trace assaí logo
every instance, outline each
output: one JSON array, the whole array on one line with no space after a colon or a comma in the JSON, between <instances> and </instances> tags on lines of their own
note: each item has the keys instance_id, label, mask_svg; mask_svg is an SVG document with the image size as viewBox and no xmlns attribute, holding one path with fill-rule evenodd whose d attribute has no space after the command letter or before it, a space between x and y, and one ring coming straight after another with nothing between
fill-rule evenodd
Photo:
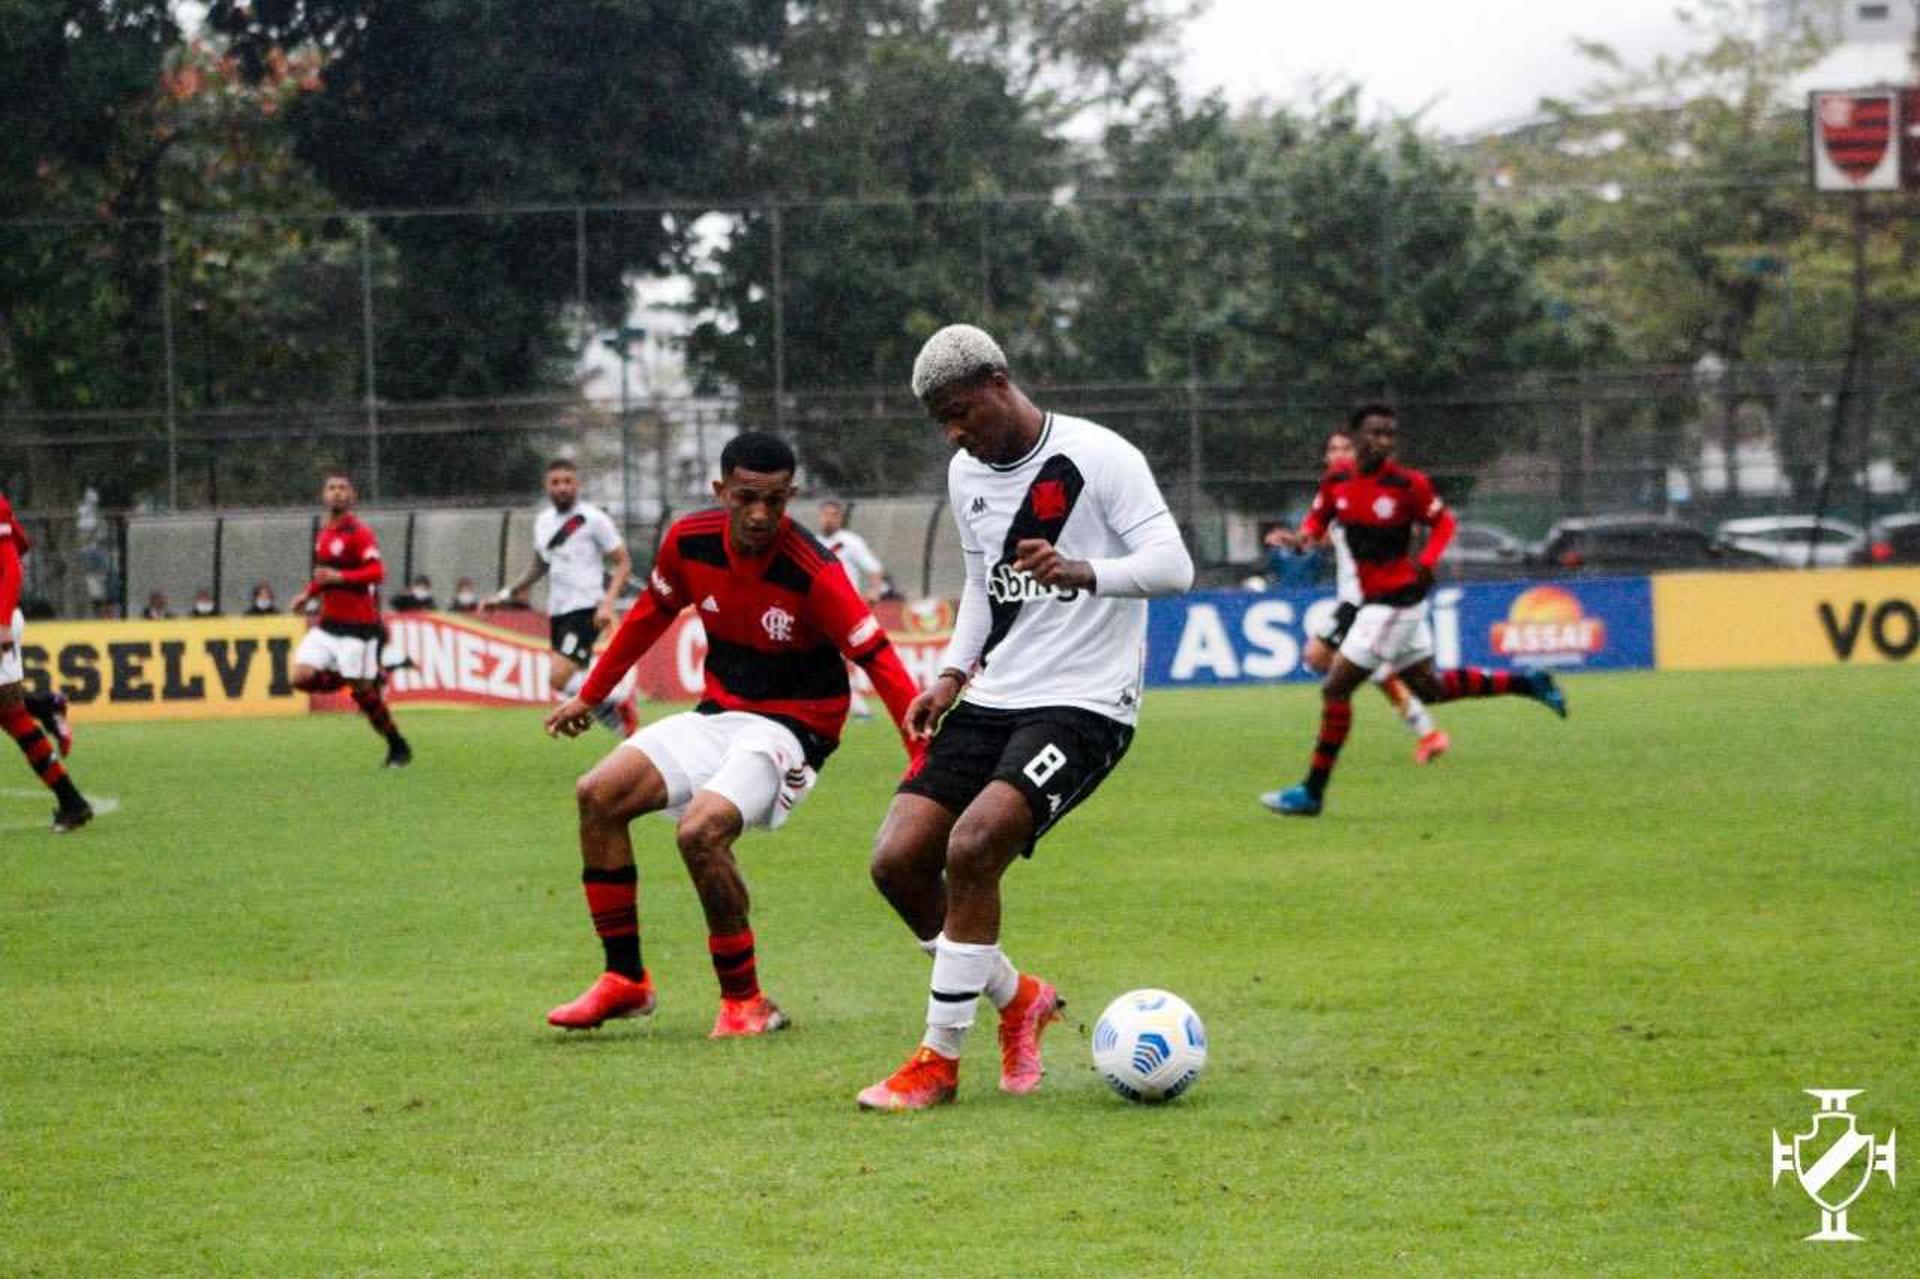
<instances>
[{"instance_id":1,"label":"assa\u00ed logo","mask_svg":"<svg viewBox=\"0 0 1920 1279\"><path fill-rule=\"evenodd\" d=\"M1045 586L1036 581L1031 574L1014 569L1010 562L1002 561L995 566L988 579L987 586L990 600L999 604L1018 603L1048 598L1066 602L1076 599L1079 593L1078 588Z\"/></svg>"},{"instance_id":2,"label":"assa\u00ed logo","mask_svg":"<svg viewBox=\"0 0 1920 1279\"><path fill-rule=\"evenodd\" d=\"M1497 654L1515 663L1539 665L1577 664L1599 653L1605 647L1606 631L1603 619L1586 615L1577 596L1564 588L1540 585L1520 593L1511 603L1506 620L1493 623L1490 629L1490 643Z\"/></svg>"}]
</instances>

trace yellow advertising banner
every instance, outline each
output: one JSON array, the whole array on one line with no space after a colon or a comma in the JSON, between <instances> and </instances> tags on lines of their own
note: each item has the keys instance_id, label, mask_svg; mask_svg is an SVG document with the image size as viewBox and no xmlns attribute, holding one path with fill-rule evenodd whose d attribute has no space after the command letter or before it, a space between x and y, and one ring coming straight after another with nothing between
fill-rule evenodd
<instances>
[{"instance_id":1,"label":"yellow advertising banner","mask_svg":"<svg viewBox=\"0 0 1920 1279\"><path fill-rule=\"evenodd\" d=\"M1920 661L1920 569L1878 568L1657 575L1653 580L1656 666L1660 669L1718 669Z\"/></svg>"},{"instance_id":2,"label":"yellow advertising banner","mask_svg":"<svg viewBox=\"0 0 1920 1279\"><path fill-rule=\"evenodd\" d=\"M27 689L34 691L56 690L67 696L76 723L305 714L310 700L291 687L292 657L307 627L304 620L290 615L153 621L29 622L21 648Z\"/></svg>"}]
</instances>

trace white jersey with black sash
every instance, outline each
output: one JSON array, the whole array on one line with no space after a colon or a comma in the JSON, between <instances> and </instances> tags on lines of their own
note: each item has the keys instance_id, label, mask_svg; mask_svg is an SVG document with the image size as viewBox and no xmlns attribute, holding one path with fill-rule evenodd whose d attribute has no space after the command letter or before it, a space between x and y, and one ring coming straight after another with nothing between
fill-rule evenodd
<instances>
[{"instance_id":1,"label":"white jersey with black sash","mask_svg":"<svg viewBox=\"0 0 1920 1279\"><path fill-rule=\"evenodd\" d=\"M597 607L605 588L605 557L621 545L620 534L611 519L602 509L587 501L576 501L566 512L557 511L550 503L536 514L532 541L536 553L547 565L550 573L548 612L554 616Z\"/></svg>"},{"instance_id":2,"label":"white jersey with black sash","mask_svg":"<svg viewBox=\"0 0 1920 1279\"><path fill-rule=\"evenodd\" d=\"M946 663L975 673L965 699L988 709L1076 706L1130 725L1137 721L1144 669L1147 596L1178 592L1191 582L1192 566L1172 516L1142 453L1119 435L1089 420L1048 413L1033 448L1016 461L992 464L958 452L949 467L949 495L969 573ZM1093 591L1043 586L1013 566L1019 542L1037 538L1051 542L1065 558L1090 561L1097 581Z\"/></svg>"}]
</instances>

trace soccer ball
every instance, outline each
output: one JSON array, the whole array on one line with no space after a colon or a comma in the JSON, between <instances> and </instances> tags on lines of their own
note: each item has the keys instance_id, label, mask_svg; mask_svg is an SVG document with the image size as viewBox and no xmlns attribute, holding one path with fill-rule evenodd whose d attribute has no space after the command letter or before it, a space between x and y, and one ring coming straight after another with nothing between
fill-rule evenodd
<instances>
[{"instance_id":1,"label":"soccer ball","mask_svg":"<svg viewBox=\"0 0 1920 1279\"><path fill-rule=\"evenodd\" d=\"M1093 1031L1092 1052L1095 1068L1115 1092L1132 1102L1155 1103L1172 1100L1191 1087L1203 1069L1207 1055L1207 1035L1201 1019L1183 999L1161 989L1140 989L1118 996L1101 1014Z\"/></svg>"}]
</instances>

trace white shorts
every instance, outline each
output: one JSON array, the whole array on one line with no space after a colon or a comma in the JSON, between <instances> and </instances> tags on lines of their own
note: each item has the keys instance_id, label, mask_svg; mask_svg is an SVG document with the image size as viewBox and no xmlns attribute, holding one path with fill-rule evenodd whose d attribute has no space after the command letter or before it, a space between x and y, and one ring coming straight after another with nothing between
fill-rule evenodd
<instances>
[{"instance_id":1,"label":"white shorts","mask_svg":"<svg viewBox=\"0 0 1920 1279\"><path fill-rule=\"evenodd\" d=\"M622 744L642 752L660 771L668 786L667 814L678 820L698 789L713 792L735 805L747 826L778 829L818 779L793 731L772 720L749 712L698 713L685 711L645 726Z\"/></svg>"},{"instance_id":2,"label":"white shorts","mask_svg":"<svg viewBox=\"0 0 1920 1279\"><path fill-rule=\"evenodd\" d=\"M296 651L294 661L296 666L305 665L317 670L337 672L342 678L350 681L375 679L380 675L379 656L380 641L330 633L316 626L307 631Z\"/></svg>"},{"instance_id":3,"label":"white shorts","mask_svg":"<svg viewBox=\"0 0 1920 1279\"><path fill-rule=\"evenodd\" d=\"M1383 669L1398 672L1434 656L1434 639L1428 622L1426 601L1406 607L1367 602L1361 606L1339 651L1352 664L1368 671Z\"/></svg>"},{"instance_id":4,"label":"white shorts","mask_svg":"<svg viewBox=\"0 0 1920 1279\"><path fill-rule=\"evenodd\" d=\"M0 687L24 681L24 670L21 649L25 633L25 621L23 612L17 608L12 615L7 633L11 646L0 654Z\"/></svg>"}]
</instances>

